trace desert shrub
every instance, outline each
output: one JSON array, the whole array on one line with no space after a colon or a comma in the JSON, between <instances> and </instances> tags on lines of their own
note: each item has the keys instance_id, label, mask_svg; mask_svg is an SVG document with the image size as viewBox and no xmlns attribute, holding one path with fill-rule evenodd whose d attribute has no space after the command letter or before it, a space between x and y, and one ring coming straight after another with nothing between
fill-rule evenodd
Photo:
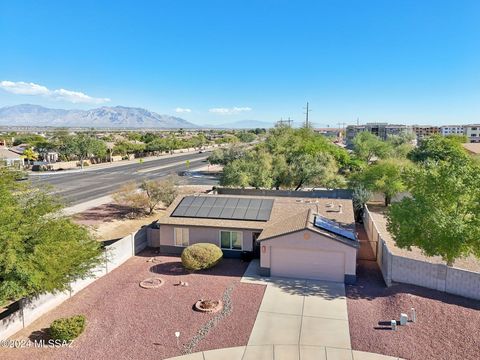
<instances>
[{"instance_id":1,"label":"desert shrub","mask_svg":"<svg viewBox=\"0 0 480 360\"><path fill-rule=\"evenodd\" d=\"M76 338L84 331L85 325L86 320L84 315L76 315L69 318L61 318L53 321L50 327L50 334L53 339L57 340L68 341L72 340Z\"/></svg>"},{"instance_id":2,"label":"desert shrub","mask_svg":"<svg viewBox=\"0 0 480 360\"><path fill-rule=\"evenodd\" d=\"M207 243L197 243L199 244L194 244L184 249L181 255L182 264L186 268L190 270L197 270L206 269L210 268L214 266L222 259L223 253L221 249L217 246L213 244Z\"/></svg>"}]
</instances>

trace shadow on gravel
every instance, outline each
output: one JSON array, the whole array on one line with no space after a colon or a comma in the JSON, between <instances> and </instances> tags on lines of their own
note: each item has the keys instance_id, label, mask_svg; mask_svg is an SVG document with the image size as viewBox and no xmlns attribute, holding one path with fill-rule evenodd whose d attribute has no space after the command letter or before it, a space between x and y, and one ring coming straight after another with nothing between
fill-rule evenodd
<instances>
[{"instance_id":1,"label":"shadow on gravel","mask_svg":"<svg viewBox=\"0 0 480 360\"><path fill-rule=\"evenodd\" d=\"M220 276L235 277L240 278L243 274L248 266L248 262L244 262L239 259L231 259L233 258L222 259L217 265L210 269L195 271L191 271L184 268L178 256L167 257L165 256L158 256L153 255L158 263L150 267L150 272L158 274L171 275L173 276L178 275L186 275L191 274Z\"/></svg>"},{"instance_id":2,"label":"shadow on gravel","mask_svg":"<svg viewBox=\"0 0 480 360\"><path fill-rule=\"evenodd\" d=\"M42 328L42 329L32 332L29 336L29 340L33 342L34 341L38 341L36 342L43 340L43 341L47 341L51 339L50 334L49 328Z\"/></svg>"},{"instance_id":3,"label":"shadow on gravel","mask_svg":"<svg viewBox=\"0 0 480 360\"><path fill-rule=\"evenodd\" d=\"M413 285L396 283L390 287L386 287L380 269L375 261L359 261L357 268L357 280L356 284L346 286L346 294L349 299L361 299L372 300L381 297L391 297L400 294L410 294L446 303L473 309L480 310L480 302L475 300L454 295L435 290Z\"/></svg>"}]
</instances>

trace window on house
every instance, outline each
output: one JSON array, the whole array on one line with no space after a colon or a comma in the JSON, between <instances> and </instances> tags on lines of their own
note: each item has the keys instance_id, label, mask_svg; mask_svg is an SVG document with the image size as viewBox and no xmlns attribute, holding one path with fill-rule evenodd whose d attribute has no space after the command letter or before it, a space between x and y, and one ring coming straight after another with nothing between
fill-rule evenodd
<instances>
[{"instance_id":1,"label":"window on house","mask_svg":"<svg viewBox=\"0 0 480 360\"><path fill-rule=\"evenodd\" d=\"M189 229L187 228L175 228L174 231L174 242L175 246L182 246L184 247L189 246Z\"/></svg>"},{"instance_id":2,"label":"window on house","mask_svg":"<svg viewBox=\"0 0 480 360\"><path fill-rule=\"evenodd\" d=\"M243 233L238 231L220 231L220 244L222 249L227 249L240 250L242 249L243 237Z\"/></svg>"}]
</instances>

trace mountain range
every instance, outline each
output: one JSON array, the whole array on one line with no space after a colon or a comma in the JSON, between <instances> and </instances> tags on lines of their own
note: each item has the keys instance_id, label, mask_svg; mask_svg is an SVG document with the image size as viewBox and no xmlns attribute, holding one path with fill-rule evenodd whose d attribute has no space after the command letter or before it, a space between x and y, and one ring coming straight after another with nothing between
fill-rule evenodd
<instances>
[{"instance_id":1,"label":"mountain range","mask_svg":"<svg viewBox=\"0 0 480 360\"><path fill-rule=\"evenodd\" d=\"M169 129L182 128L186 129L203 128L230 129L270 128L274 124L255 120L250 120L236 121L231 123L204 125L197 125L178 117L167 115L161 115L142 108L127 107L123 106L108 107L106 106L89 110L71 110L47 108L42 106L29 104L18 105L5 107L0 108L0 126L40 126L63 127L83 127L106 128L132 128Z\"/></svg>"},{"instance_id":2,"label":"mountain range","mask_svg":"<svg viewBox=\"0 0 480 360\"><path fill-rule=\"evenodd\" d=\"M160 128L164 129L181 128L198 128L198 126L181 118L167 115L162 115L140 108L126 107L122 106L108 107L104 106L99 108L88 110L71 110L46 108L38 105L24 104L0 108L0 125L17 126L41 126L64 127L84 127L107 128Z\"/></svg>"}]
</instances>

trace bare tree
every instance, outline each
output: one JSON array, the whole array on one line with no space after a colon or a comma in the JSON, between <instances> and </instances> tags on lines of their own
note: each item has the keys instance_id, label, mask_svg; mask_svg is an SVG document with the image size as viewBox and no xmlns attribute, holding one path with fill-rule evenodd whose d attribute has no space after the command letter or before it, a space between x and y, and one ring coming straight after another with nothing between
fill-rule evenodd
<instances>
[{"instance_id":1,"label":"bare tree","mask_svg":"<svg viewBox=\"0 0 480 360\"><path fill-rule=\"evenodd\" d=\"M169 176L159 180L144 180L139 186L134 182L130 182L123 185L120 188L114 195L114 199L117 203L128 206L131 208L133 214L139 214L146 211L150 216L161 202L167 208L173 201L178 194L177 187L177 179L173 176Z\"/></svg>"}]
</instances>

